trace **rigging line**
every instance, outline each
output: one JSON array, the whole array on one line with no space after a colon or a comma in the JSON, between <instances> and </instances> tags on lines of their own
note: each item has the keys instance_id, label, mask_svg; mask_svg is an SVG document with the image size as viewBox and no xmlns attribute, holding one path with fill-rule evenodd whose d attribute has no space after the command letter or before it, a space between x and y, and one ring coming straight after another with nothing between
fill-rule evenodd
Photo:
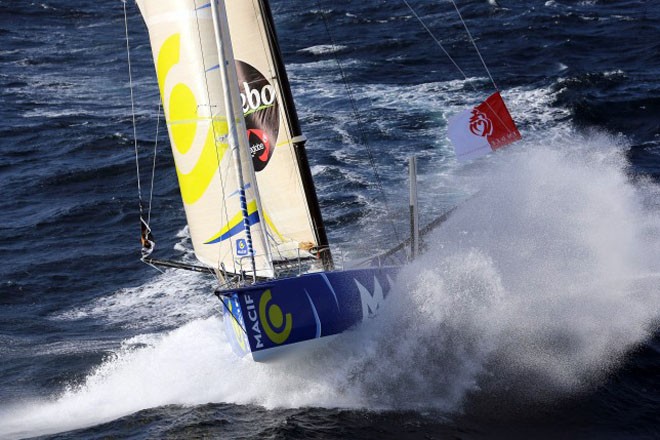
<instances>
[{"instance_id":1,"label":"rigging line","mask_svg":"<svg viewBox=\"0 0 660 440\"><path fill-rule=\"evenodd\" d=\"M470 85L475 92L479 93L474 84L470 83L467 76L464 72L458 65L434 34L428 27L412 7L407 0L402 0L428 33L463 76L464 78ZM455 0L450 0L458 12L459 17L465 28L470 40L475 48L487 73L496 91L499 91L489 70L473 38L454 1ZM486 104L495 115L501 124L506 125L497 112L492 107L487 101Z\"/></svg>"},{"instance_id":2,"label":"rigging line","mask_svg":"<svg viewBox=\"0 0 660 440\"><path fill-rule=\"evenodd\" d=\"M400 240L398 231L394 223L391 208L390 210L388 199L382 185L379 171L369 144L363 130L362 120L359 113L356 102L351 89L348 83L344 69L338 56L334 57L336 63L349 98L351 105L357 124L360 140L367 150L368 158L373 171L377 187L383 199L388 221L395 237ZM317 2L316 3L322 15L324 25L332 46L336 48L337 46L332 36L326 14Z\"/></svg>"},{"instance_id":3,"label":"rigging line","mask_svg":"<svg viewBox=\"0 0 660 440\"><path fill-rule=\"evenodd\" d=\"M281 78L274 61L275 57L272 53L272 44L268 37L269 31L269 26L268 21L263 9L264 7L269 8L269 4L265 6L263 2L257 2L257 6L253 8L255 21L259 22L260 18L263 25L264 32L258 32L261 42L261 47L263 50L264 59L268 60L268 67L270 76L276 88L276 92L277 96L282 97L278 112L281 120L286 121L285 128L283 135L293 151L293 138L292 133L293 129L288 110L288 103L285 97L284 89ZM274 244L275 250L281 258L282 254L278 245L284 242L283 237L279 234L280 241L272 234L267 232L267 238L270 240L268 245ZM305 190L302 184L297 184L296 188L303 199L306 199ZM295 171L298 176L299 183L303 180L299 168L296 166ZM314 229L315 223L308 213L308 221ZM311 211L308 206L306 211Z\"/></svg>"},{"instance_id":4,"label":"rigging line","mask_svg":"<svg viewBox=\"0 0 660 440\"><path fill-rule=\"evenodd\" d=\"M500 91L499 90L489 70L475 41L470 32L466 23L463 18L461 13L454 0L450 0L454 7L462 23L471 42L481 61L483 66L487 73L496 91Z\"/></svg>"},{"instance_id":5,"label":"rigging line","mask_svg":"<svg viewBox=\"0 0 660 440\"><path fill-rule=\"evenodd\" d=\"M407 0L402 0L406 5L415 17L420 23L426 31L449 59L456 68L476 93L478 93L478 91L474 85L469 80L467 76L454 59L449 53L422 19L416 12Z\"/></svg>"},{"instance_id":6,"label":"rigging line","mask_svg":"<svg viewBox=\"0 0 660 440\"><path fill-rule=\"evenodd\" d=\"M127 15L126 0L122 0L123 6L125 30L126 47L127 53L128 66L129 84L131 104L132 114L133 133L137 180L137 184L139 203L139 209L140 217L143 218L143 206L142 191L140 179L140 173L139 156L137 134L136 121L135 102L133 89L134 89L132 74L128 28L128 20Z\"/></svg>"},{"instance_id":7,"label":"rigging line","mask_svg":"<svg viewBox=\"0 0 660 440\"><path fill-rule=\"evenodd\" d=\"M308 221L313 230L313 235L319 248L324 250L321 255L323 267L327 270L332 270L334 265L328 239L327 232L320 206L318 195L305 144L307 140L302 130L282 53L275 28L275 21L268 0L258 0L265 18L263 22L270 45L271 59L274 68L277 73L283 107L289 127L287 135L291 134L290 144L296 159L296 166L300 183L299 190L307 205Z\"/></svg>"},{"instance_id":8,"label":"rigging line","mask_svg":"<svg viewBox=\"0 0 660 440\"><path fill-rule=\"evenodd\" d=\"M154 190L155 182L155 175L157 155L160 122L161 116L162 104L159 98L158 115L156 129L154 148L152 167L151 183L149 201L148 206L147 221L147 225L151 224L150 223Z\"/></svg>"},{"instance_id":9,"label":"rigging line","mask_svg":"<svg viewBox=\"0 0 660 440\"><path fill-rule=\"evenodd\" d=\"M221 157L217 147L217 140L219 137L216 132L216 128L215 119L211 102L209 82L209 71L204 56L204 48L203 39L201 33L201 26L199 12L201 8L197 8L194 0L191 3L195 12L195 17L197 24L197 31L199 42L201 60L204 71L204 79L206 87L206 96L208 104L208 109L210 117L210 127L213 137L213 147L215 152L218 169L218 178L222 191L221 200L221 204L224 209L221 209L219 215L221 223L222 221L222 214L224 210L225 223L229 223L229 211L227 207L227 201L225 197L227 193L225 182L223 178L222 165ZM223 256L221 250L223 246L218 246L217 263L217 268L221 265ZM234 245L232 238L230 236L229 240L230 250ZM218 73L219 69L220 58L218 59ZM234 261L234 271L236 271L236 265ZM229 161L227 161L227 167L230 166Z\"/></svg>"},{"instance_id":10,"label":"rigging line","mask_svg":"<svg viewBox=\"0 0 660 440\"><path fill-rule=\"evenodd\" d=\"M144 258L140 260L152 268L156 270L162 274L165 274L165 271L161 269L151 262L146 258Z\"/></svg>"}]
</instances>

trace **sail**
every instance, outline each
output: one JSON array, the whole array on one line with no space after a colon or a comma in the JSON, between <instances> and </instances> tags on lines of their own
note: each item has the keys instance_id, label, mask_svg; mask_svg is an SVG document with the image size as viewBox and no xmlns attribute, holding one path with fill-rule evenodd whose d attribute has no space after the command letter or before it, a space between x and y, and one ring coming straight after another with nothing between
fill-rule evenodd
<instances>
[{"instance_id":1,"label":"sail","mask_svg":"<svg viewBox=\"0 0 660 440\"><path fill-rule=\"evenodd\" d=\"M262 0L225 1L239 78L243 108L252 158L268 228L269 242L275 244L272 256L282 258L297 252L298 247L307 248L326 244L323 232L319 241L317 228L322 227L322 219L318 218L313 219L310 210L318 208L311 178L305 181L300 172L310 172L307 163L301 163L294 144L298 134L291 124L297 124L295 110L287 107L286 93L290 93L284 70L278 68L278 50L270 20L270 11L266 2ZM310 194L314 197L314 201L307 201ZM287 106L293 106L292 100Z\"/></svg>"},{"instance_id":2,"label":"sail","mask_svg":"<svg viewBox=\"0 0 660 440\"><path fill-rule=\"evenodd\" d=\"M312 219L308 199L293 141L295 137L284 109L281 84L273 57L275 51L268 38L265 17L258 1L227 2L226 12L235 60L236 84L240 93L239 106L244 118L244 129L249 145L240 152L244 159L238 172L228 141L228 119L218 57L211 7L209 1L137 0L138 5L147 25L182 196L195 254L201 262L217 268L223 266L230 272L250 271L247 261L251 251L257 256L257 269L260 275L271 276L271 259L296 258L305 249L319 245L317 227L319 222Z\"/></svg>"},{"instance_id":3,"label":"sail","mask_svg":"<svg viewBox=\"0 0 660 440\"><path fill-rule=\"evenodd\" d=\"M305 193L287 119L283 113L281 87L274 68L275 64L258 2L248 1L227 2L224 19L228 19L235 61L234 75L228 75L236 84L236 89L224 90L210 2L201 0L137 0L138 5L148 27L161 95L185 211L196 256L202 262L214 268L222 267L231 272L250 271L250 252L254 252L257 272L261 276L272 276L272 258L296 256L299 246L317 246L318 242ZM230 134L228 117L235 121L249 144L239 149L240 165L229 143ZM243 118L227 115L227 93L233 93Z\"/></svg>"},{"instance_id":4,"label":"sail","mask_svg":"<svg viewBox=\"0 0 660 440\"><path fill-rule=\"evenodd\" d=\"M152 0L139 0L138 4L148 27L158 80L182 197L194 249L198 260L214 268L223 267L234 273L252 270L250 252L254 253L257 273L262 276L272 275L271 264L268 258L266 236L259 224L261 220L257 207L256 186L249 165L249 156L246 151L242 162L237 161L229 142L229 129L225 90L222 85L211 9L202 1Z\"/></svg>"}]
</instances>

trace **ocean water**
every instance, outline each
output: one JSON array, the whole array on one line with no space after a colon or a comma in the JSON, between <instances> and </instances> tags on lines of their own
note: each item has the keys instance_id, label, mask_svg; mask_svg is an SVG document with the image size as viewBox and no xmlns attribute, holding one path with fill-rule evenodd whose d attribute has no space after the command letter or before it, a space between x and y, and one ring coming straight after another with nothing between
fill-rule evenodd
<instances>
[{"instance_id":1,"label":"ocean water","mask_svg":"<svg viewBox=\"0 0 660 440\"><path fill-rule=\"evenodd\" d=\"M450 2L408 0L467 75L462 77L402 1L271 1L316 183L331 242L340 244L349 258L385 250L407 231L406 158L417 154L422 223L457 206L450 219L428 237L426 253L404 268L379 316L294 363L265 365L235 358L224 335L212 278L174 270L160 273L139 262L137 191L122 1L0 0L0 273L0 438L68 439L111 438L158 439L225 438L234 439L660 438L660 4L627 0L541 1L479 0L457 2L524 139L480 161L457 164L446 137L447 118L489 95L494 89ZM193 259L166 134L158 124L158 93L146 30L134 4L126 3L135 86L137 129L144 180L148 181L155 139L159 139L152 221L161 257ZM382 197L369 163L371 150L387 200Z\"/></svg>"}]
</instances>

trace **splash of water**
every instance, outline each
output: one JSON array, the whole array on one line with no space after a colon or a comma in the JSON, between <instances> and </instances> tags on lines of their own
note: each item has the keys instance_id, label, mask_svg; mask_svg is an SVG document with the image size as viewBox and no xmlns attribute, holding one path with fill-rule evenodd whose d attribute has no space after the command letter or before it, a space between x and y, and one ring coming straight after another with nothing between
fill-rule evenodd
<instances>
[{"instance_id":1,"label":"splash of water","mask_svg":"<svg viewBox=\"0 0 660 440\"><path fill-rule=\"evenodd\" d=\"M461 176L476 195L461 206L431 238L426 254L398 277L399 291L387 305L386 318L374 323L380 334L389 337L377 342L376 355L357 363L356 369L364 368L363 385L373 392L374 401L401 407L435 407L457 410L470 392L497 393L518 401L549 400L587 389L623 360L628 351L653 334L660 316L658 286L660 279L660 193L656 185L632 184L627 176L625 159L611 138L593 135L586 139L573 136L568 144L564 138L549 146L516 149L489 163L487 173L478 163Z\"/></svg>"},{"instance_id":2,"label":"splash of water","mask_svg":"<svg viewBox=\"0 0 660 440\"><path fill-rule=\"evenodd\" d=\"M629 182L622 153L611 139L592 135L589 139L572 137L569 142L561 138L546 146L525 145L462 169L456 176L473 195L429 239L425 255L403 269L379 317L311 352L296 363L262 365L235 358L229 349L218 317L198 319L166 333L139 336L123 342L123 348L89 375L85 383L50 400L24 403L0 411L0 437L15 437L55 432L102 423L145 408L169 404L195 405L210 402L254 403L268 407L322 406L371 408L430 408L457 412L470 394L501 393L518 398L553 399L588 387L617 365L630 349L651 335L660 313L660 297L657 293L660 252L660 190L651 184ZM179 296L166 296L157 300L176 306ZM121 301L105 301L99 305L114 308ZM167 276L156 282L169 283Z\"/></svg>"}]
</instances>

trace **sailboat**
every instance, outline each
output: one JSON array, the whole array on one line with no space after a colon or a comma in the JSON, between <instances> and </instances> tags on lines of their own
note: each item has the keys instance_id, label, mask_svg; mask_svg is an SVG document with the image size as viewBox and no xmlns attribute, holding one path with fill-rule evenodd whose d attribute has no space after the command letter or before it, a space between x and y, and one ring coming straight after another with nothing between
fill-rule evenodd
<instances>
[{"instance_id":1,"label":"sailboat","mask_svg":"<svg viewBox=\"0 0 660 440\"><path fill-rule=\"evenodd\" d=\"M216 294L222 302L227 335L234 350L240 356L250 355L256 362L280 358L306 343L343 332L375 313L393 285L397 267L379 266L340 270L334 263L305 150L306 139L301 130L277 40L268 0L221 1L195 0L136 0L148 28L162 102L188 226L195 255L201 264L193 268L213 272L220 282ZM178 265L150 258L153 243L148 224L143 220L142 236L144 260L151 264Z\"/></svg>"},{"instance_id":2,"label":"sailboat","mask_svg":"<svg viewBox=\"0 0 660 440\"><path fill-rule=\"evenodd\" d=\"M411 238L390 250L350 269L338 266L329 245L305 149L306 138L301 131L268 0L136 0L148 28L161 97L186 216L195 255L201 266L151 258L154 245L148 221L141 215L142 227L143 261L152 264L214 273L219 282L216 294L221 301L226 332L235 354L258 361L272 361L342 332L375 315L393 285L399 266L387 263L396 255L397 265L419 254L420 232L417 212L414 156L410 162L410 188ZM481 104L450 121L450 138L458 141L457 157L474 158L521 138L500 96L498 91ZM421 234L443 221L445 215L422 230Z\"/></svg>"}]
</instances>

